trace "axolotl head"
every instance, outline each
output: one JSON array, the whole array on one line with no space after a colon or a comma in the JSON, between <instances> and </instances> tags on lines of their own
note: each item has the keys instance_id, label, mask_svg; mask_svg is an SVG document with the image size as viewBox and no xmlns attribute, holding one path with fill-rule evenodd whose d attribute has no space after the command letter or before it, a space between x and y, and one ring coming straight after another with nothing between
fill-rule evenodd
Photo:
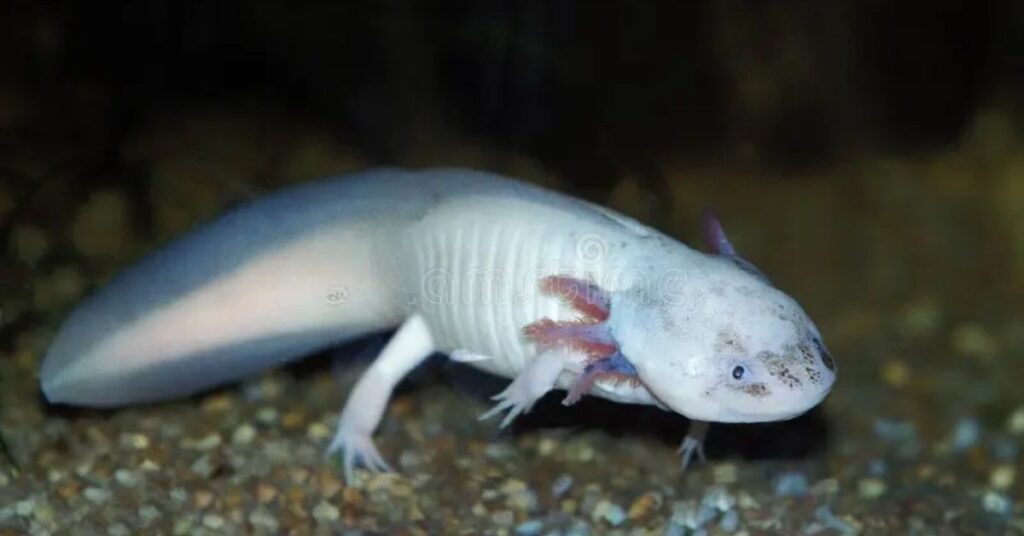
<instances>
[{"instance_id":1,"label":"axolotl head","mask_svg":"<svg viewBox=\"0 0 1024 536\"><path fill-rule=\"evenodd\" d=\"M631 361L645 387L664 405L690 418L719 422L758 422L788 419L804 413L822 401L836 380L836 366L823 342L820 332L796 301L776 288L754 267L736 255L716 220L705 221L705 239L712 251L711 255L696 254L688 269L677 272L678 279L664 278L613 297L609 325L623 355Z\"/></svg>"}]
</instances>

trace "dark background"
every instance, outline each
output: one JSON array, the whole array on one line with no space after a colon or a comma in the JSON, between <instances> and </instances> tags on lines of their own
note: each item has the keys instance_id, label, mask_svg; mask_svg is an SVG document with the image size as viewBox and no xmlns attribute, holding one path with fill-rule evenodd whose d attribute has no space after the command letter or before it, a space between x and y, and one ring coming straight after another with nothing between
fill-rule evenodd
<instances>
[{"instance_id":1,"label":"dark background","mask_svg":"<svg viewBox=\"0 0 1024 536\"><path fill-rule=\"evenodd\" d=\"M241 101L287 111L302 121L317 121L346 138L370 162L400 162L412 144L441 127L532 155L560 175L580 185L601 185L626 172L656 178L666 157L803 169L864 151L908 152L954 142L980 105L995 103L1019 124L1024 83L1024 3L1011 1L685 2L408 1L352 2L222 2L151 0L96 2L7 1L0 6L0 100L7 100L0 115L0 151L9 152L41 138L68 148L64 159L117 159L114 148L149 118L183 107Z\"/></svg>"}]
</instances>

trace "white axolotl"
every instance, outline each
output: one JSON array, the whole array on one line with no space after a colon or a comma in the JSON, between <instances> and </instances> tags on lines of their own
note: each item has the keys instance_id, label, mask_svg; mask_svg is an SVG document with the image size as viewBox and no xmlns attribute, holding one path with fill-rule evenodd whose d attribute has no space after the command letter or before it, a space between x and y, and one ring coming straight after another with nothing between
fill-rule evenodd
<instances>
[{"instance_id":1,"label":"white axolotl","mask_svg":"<svg viewBox=\"0 0 1024 536\"><path fill-rule=\"evenodd\" d=\"M452 168L413 172L386 168L289 188L235 209L143 259L82 302L65 321L41 365L41 388L50 402L95 407L109 407L162 400L201 391L369 333L398 327L396 332L354 387L328 451L341 453L347 478L357 463L375 471L389 468L371 440L396 383L434 352L442 352L481 370L514 379L484 418L504 412L503 427L552 389L567 389L566 405L587 394L625 403L651 404L683 414L694 422L682 448L684 461L703 456L701 444L707 422L760 422L793 418L818 404L833 386L836 370L816 327L797 303L736 254L714 217L705 219L705 238L712 253L699 253L661 233L600 206L487 173Z\"/></svg>"}]
</instances>

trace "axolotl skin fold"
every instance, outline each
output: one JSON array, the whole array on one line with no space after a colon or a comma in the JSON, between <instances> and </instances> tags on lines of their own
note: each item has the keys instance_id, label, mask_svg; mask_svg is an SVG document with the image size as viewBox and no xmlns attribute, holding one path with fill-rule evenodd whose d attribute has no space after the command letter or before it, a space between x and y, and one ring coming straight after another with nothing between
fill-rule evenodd
<instances>
[{"instance_id":1,"label":"axolotl skin fold","mask_svg":"<svg viewBox=\"0 0 1024 536\"><path fill-rule=\"evenodd\" d=\"M587 394L625 403L650 404L682 414L694 422L682 449L685 463L700 451L706 422L762 422L792 418L819 404L833 385L836 370L816 327L797 303L736 254L715 218L705 218L706 253L698 252L657 231L600 206L487 173L452 168L415 172L386 168L289 188L235 209L143 259L78 305L65 321L41 365L41 387L49 402L106 408L162 400L208 389L372 332L398 328L350 393L329 451L341 453L348 478L357 463L375 471L389 468L371 440L395 385L434 351L513 381L483 417L504 414L503 427L553 389L567 390L566 405Z\"/></svg>"}]
</instances>

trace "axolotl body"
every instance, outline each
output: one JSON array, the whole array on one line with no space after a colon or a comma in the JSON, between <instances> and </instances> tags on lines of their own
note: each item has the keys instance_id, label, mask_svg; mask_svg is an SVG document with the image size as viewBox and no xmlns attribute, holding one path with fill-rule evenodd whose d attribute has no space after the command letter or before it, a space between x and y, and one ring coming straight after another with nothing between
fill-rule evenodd
<instances>
[{"instance_id":1,"label":"axolotl body","mask_svg":"<svg viewBox=\"0 0 1024 536\"><path fill-rule=\"evenodd\" d=\"M835 367L815 326L798 304L737 255L714 217L704 221L708 253L698 252L634 220L597 205L492 174L453 168L418 172L384 169L295 186L238 207L139 261L78 305L64 322L40 369L42 390L50 402L106 408L162 400L208 389L372 332L398 328L350 393L329 451L341 453L348 478L357 463L375 471L389 469L372 439L393 389L405 375L436 351L513 381L483 417L504 413L503 427L553 389L567 389L566 405L588 394L626 403L649 404L680 413L694 421L683 447L685 463L700 450L706 422L757 422L787 419L805 412L825 398L835 379Z\"/></svg>"}]
</instances>

